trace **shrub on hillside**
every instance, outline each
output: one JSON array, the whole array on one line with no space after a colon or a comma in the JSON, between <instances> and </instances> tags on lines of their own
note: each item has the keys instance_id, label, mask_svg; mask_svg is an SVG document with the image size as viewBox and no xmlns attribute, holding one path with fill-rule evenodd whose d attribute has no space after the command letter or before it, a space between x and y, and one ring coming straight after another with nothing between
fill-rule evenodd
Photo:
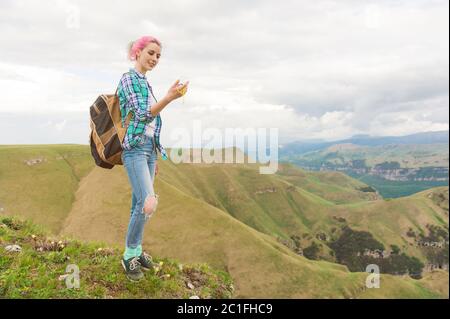
<instances>
[{"instance_id":1,"label":"shrub on hillside","mask_svg":"<svg viewBox=\"0 0 450 319\"><path fill-rule=\"evenodd\" d=\"M394 254L396 255L400 253L400 248L396 245L392 245L390 246L391 248L391 255Z\"/></svg>"},{"instance_id":2,"label":"shrub on hillside","mask_svg":"<svg viewBox=\"0 0 450 319\"><path fill-rule=\"evenodd\" d=\"M423 247L422 249L424 252L429 262L436 267L442 269L447 267L448 269L449 261L449 244L445 244L442 248L430 247Z\"/></svg>"},{"instance_id":3,"label":"shrub on hillside","mask_svg":"<svg viewBox=\"0 0 450 319\"><path fill-rule=\"evenodd\" d=\"M365 186L367 187L360 187L359 190L363 192L376 192L376 188L375 190L374 188L370 186Z\"/></svg>"},{"instance_id":4,"label":"shrub on hillside","mask_svg":"<svg viewBox=\"0 0 450 319\"><path fill-rule=\"evenodd\" d=\"M318 260L319 258L320 247L314 242L312 242L311 245L303 249L303 254L306 258L314 260Z\"/></svg>"},{"instance_id":5,"label":"shrub on hillside","mask_svg":"<svg viewBox=\"0 0 450 319\"><path fill-rule=\"evenodd\" d=\"M336 240L330 244L330 248L334 251L338 262L347 266L349 270L357 272L364 271L369 264L375 264L379 266L382 273L386 273L398 275L408 274L413 278L420 278L424 265L415 257L411 257L401 252L399 247L395 245L391 245L393 253L388 258L383 254L384 248L383 244L373 238L371 233L363 231L354 231L348 226L343 229L341 236Z\"/></svg>"}]
</instances>

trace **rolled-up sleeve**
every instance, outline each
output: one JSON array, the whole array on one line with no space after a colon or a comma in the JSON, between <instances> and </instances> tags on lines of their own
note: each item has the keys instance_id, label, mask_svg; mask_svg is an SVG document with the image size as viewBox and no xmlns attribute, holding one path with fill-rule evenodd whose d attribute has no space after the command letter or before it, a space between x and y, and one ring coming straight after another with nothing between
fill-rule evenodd
<instances>
[{"instance_id":1,"label":"rolled-up sleeve","mask_svg":"<svg viewBox=\"0 0 450 319\"><path fill-rule=\"evenodd\" d=\"M151 105L147 104L147 100L143 95L138 81L133 79L129 73L125 73L121 79L120 84L118 89L120 94L124 97L127 103L128 111L133 111L138 118L140 122L145 121L152 122L154 118L150 111L150 106Z\"/></svg>"}]
</instances>

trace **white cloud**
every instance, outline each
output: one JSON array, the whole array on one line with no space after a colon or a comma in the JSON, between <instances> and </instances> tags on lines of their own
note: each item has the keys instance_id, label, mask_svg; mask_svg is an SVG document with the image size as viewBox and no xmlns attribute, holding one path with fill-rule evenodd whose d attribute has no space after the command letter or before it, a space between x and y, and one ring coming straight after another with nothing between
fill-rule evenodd
<instances>
[{"instance_id":1,"label":"white cloud","mask_svg":"<svg viewBox=\"0 0 450 319\"><path fill-rule=\"evenodd\" d=\"M183 105L180 99L163 111L163 141L168 142L169 132L177 127L192 127L192 120L199 119L210 127L279 127L281 141L314 138L335 139L361 133L378 135L414 133L418 131L448 129L449 40L448 23L448 1L403 0L363 1L354 0L340 1L223 1L190 0L178 1L133 1L132 5L123 1L51 0L44 2L25 0L13 1L0 2L0 86L3 92L0 107L0 124L27 114L34 114L53 123L47 130L61 128L57 141L85 143L88 132L88 108L100 93L113 93L120 77L132 64L126 61L126 47L128 42L144 34L154 35L163 42L162 58L157 68L147 75L157 97L161 98L175 79L190 80L190 89ZM24 137L16 140L37 143L52 141L52 136L46 137L24 132ZM2 136L0 143L14 143L11 138Z\"/></svg>"},{"instance_id":2,"label":"white cloud","mask_svg":"<svg viewBox=\"0 0 450 319\"><path fill-rule=\"evenodd\" d=\"M61 132L64 128L66 125L67 122L64 118L64 120L60 122L55 124L54 126L57 131Z\"/></svg>"}]
</instances>

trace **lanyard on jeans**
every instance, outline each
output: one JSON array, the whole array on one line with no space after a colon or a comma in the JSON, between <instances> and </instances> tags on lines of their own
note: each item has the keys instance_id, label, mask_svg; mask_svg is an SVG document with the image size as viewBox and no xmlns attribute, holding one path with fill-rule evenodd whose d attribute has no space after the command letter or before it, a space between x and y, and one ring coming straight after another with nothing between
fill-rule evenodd
<instances>
[{"instance_id":1,"label":"lanyard on jeans","mask_svg":"<svg viewBox=\"0 0 450 319\"><path fill-rule=\"evenodd\" d=\"M152 136L153 144L153 148L156 153L157 151L156 144L156 140L154 134ZM157 104L157 100L153 93L151 86L148 83L149 82L147 82L149 89L152 96L156 102ZM155 128L156 130L156 127Z\"/></svg>"},{"instance_id":2,"label":"lanyard on jeans","mask_svg":"<svg viewBox=\"0 0 450 319\"><path fill-rule=\"evenodd\" d=\"M167 156L164 150L164 149L159 142L159 137L158 135L158 139L156 137L154 133L153 138L153 139L155 143L155 148L158 148L159 145L159 149L160 152L163 160L167 160L168 157ZM151 95L152 95L156 102L157 102L157 100L153 93L151 86L150 86L147 81L147 84L149 87ZM159 118L159 119L161 123L161 118ZM157 140L158 140L158 142L156 142ZM156 145L157 143L158 145Z\"/></svg>"}]
</instances>

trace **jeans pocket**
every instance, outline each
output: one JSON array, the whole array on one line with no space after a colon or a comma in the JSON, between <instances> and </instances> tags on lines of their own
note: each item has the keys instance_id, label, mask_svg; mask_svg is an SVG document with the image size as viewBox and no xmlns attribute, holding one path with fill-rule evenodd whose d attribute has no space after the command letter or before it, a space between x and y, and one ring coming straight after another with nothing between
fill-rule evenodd
<instances>
[{"instance_id":1,"label":"jeans pocket","mask_svg":"<svg viewBox=\"0 0 450 319\"><path fill-rule=\"evenodd\" d=\"M138 146L136 146L131 149L132 150L127 150L123 151L121 157L122 155L123 164L126 165L132 162L140 157L142 152Z\"/></svg>"}]
</instances>

